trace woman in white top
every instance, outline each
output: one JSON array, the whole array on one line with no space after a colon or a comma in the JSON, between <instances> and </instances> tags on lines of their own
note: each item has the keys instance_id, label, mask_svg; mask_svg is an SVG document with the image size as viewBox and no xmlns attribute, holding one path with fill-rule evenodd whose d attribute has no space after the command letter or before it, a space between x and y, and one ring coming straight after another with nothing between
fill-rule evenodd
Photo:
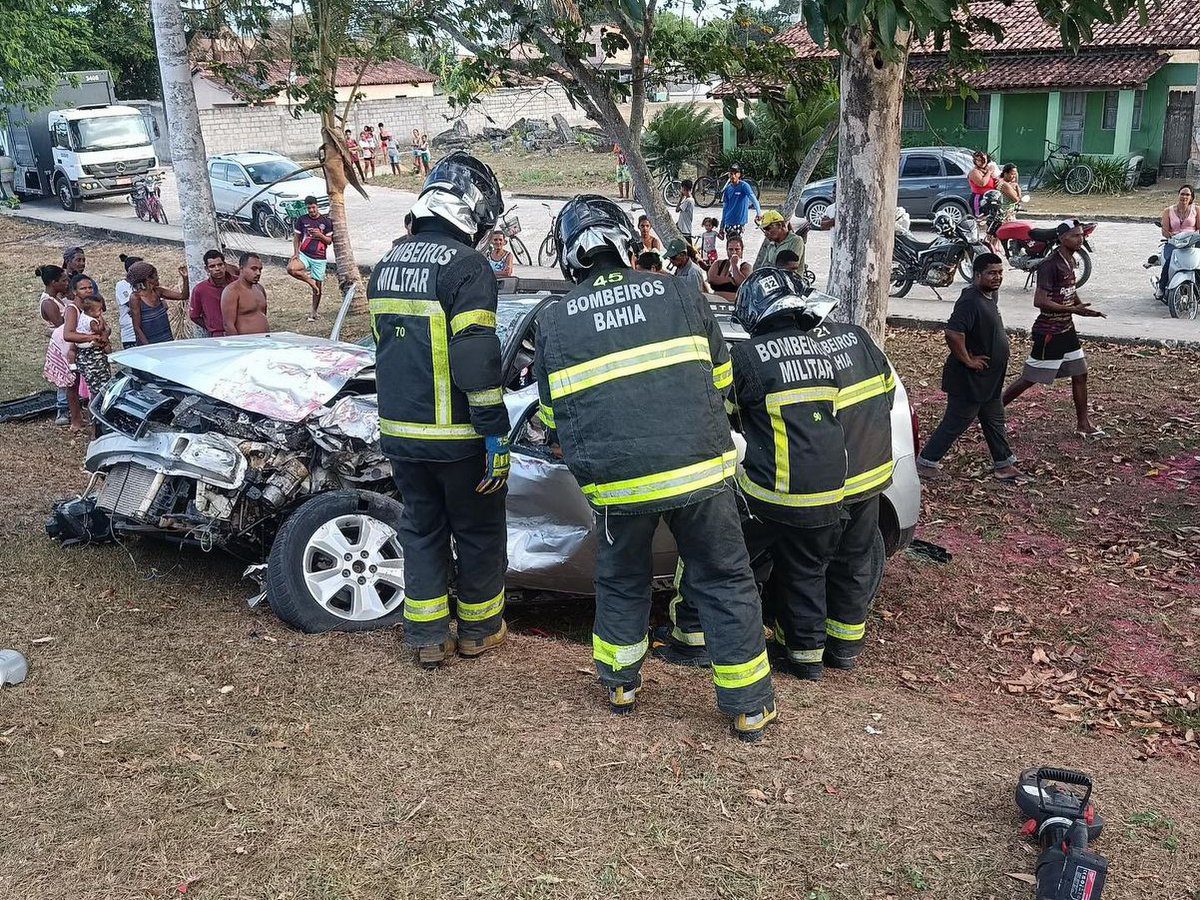
<instances>
[{"instance_id":1,"label":"woman in white top","mask_svg":"<svg viewBox=\"0 0 1200 900\"><path fill-rule=\"evenodd\" d=\"M116 300L118 305L118 316L121 344L125 347L131 347L138 343L130 309L134 289L127 279L122 279L116 283L114 288ZM142 257L120 254L119 258L123 265L126 272L136 263L142 261Z\"/></svg>"}]
</instances>

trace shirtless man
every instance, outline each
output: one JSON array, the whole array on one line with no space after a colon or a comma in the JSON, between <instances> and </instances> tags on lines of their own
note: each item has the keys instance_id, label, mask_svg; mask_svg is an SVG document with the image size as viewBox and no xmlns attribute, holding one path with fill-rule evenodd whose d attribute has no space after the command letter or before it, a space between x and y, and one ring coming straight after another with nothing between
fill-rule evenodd
<instances>
[{"instance_id":1,"label":"shirtless man","mask_svg":"<svg viewBox=\"0 0 1200 900\"><path fill-rule=\"evenodd\" d=\"M221 296L221 309L226 335L249 334L263 334L269 331L267 316L267 297L264 289L259 283L263 267L262 260L255 253L242 253L239 262L239 277L224 289Z\"/></svg>"}]
</instances>

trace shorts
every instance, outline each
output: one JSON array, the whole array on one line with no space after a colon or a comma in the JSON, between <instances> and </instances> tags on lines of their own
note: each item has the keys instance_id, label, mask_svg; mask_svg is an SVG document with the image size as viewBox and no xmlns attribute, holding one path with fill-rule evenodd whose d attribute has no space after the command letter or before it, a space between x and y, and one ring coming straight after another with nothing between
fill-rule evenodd
<instances>
[{"instance_id":1,"label":"shorts","mask_svg":"<svg viewBox=\"0 0 1200 900\"><path fill-rule=\"evenodd\" d=\"M314 259L301 252L297 255L305 269L314 280L320 282L326 278L327 260L320 260Z\"/></svg>"},{"instance_id":2,"label":"shorts","mask_svg":"<svg viewBox=\"0 0 1200 900\"><path fill-rule=\"evenodd\" d=\"M729 237L739 237L743 235L745 224L740 225L727 225L724 229L727 241Z\"/></svg>"},{"instance_id":3,"label":"shorts","mask_svg":"<svg viewBox=\"0 0 1200 900\"><path fill-rule=\"evenodd\" d=\"M616 175L616 180L618 184L631 182L631 175L628 165L618 165Z\"/></svg>"},{"instance_id":4,"label":"shorts","mask_svg":"<svg viewBox=\"0 0 1200 900\"><path fill-rule=\"evenodd\" d=\"M1023 368L1022 378L1033 383L1052 384L1056 378L1067 378L1085 374L1089 369L1076 331L1071 329L1064 332L1053 334L1033 333L1031 353Z\"/></svg>"}]
</instances>

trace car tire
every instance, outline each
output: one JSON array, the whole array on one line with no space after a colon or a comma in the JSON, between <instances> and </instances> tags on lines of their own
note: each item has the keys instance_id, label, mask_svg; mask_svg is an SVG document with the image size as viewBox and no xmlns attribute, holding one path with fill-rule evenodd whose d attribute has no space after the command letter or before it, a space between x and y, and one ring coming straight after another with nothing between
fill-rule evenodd
<instances>
[{"instance_id":1,"label":"car tire","mask_svg":"<svg viewBox=\"0 0 1200 900\"><path fill-rule=\"evenodd\" d=\"M254 231L263 236L269 236L267 229L268 227L268 220L274 215L268 206L263 205L255 207L252 217L252 226Z\"/></svg>"},{"instance_id":2,"label":"car tire","mask_svg":"<svg viewBox=\"0 0 1200 900\"><path fill-rule=\"evenodd\" d=\"M71 212L78 211L81 201L77 198L73 194L69 180L61 176L55 181L56 189L56 194L62 208L67 211Z\"/></svg>"},{"instance_id":3,"label":"car tire","mask_svg":"<svg viewBox=\"0 0 1200 900\"><path fill-rule=\"evenodd\" d=\"M309 499L287 518L276 536L267 559L266 596L270 607L285 624L305 633L376 630L398 624L403 610L403 551L396 536L402 525L403 505L395 499L378 493L350 490L325 493Z\"/></svg>"},{"instance_id":4,"label":"car tire","mask_svg":"<svg viewBox=\"0 0 1200 900\"><path fill-rule=\"evenodd\" d=\"M870 599L868 608L872 605L882 585L887 558L885 539L880 529L876 528L873 542L868 554L871 575L869 595Z\"/></svg>"},{"instance_id":5,"label":"car tire","mask_svg":"<svg viewBox=\"0 0 1200 900\"><path fill-rule=\"evenodd\" d=\"M822 199L816 199L811 201L804 207L805 213L805 217L813 228L820 230L823 216L830 204L828 200Z\"/></svg>"},{"instance_id":6,"label":"car tire","mask_svg":"<svg viewBox=\"0 0 1200 900\"><path fill-rule=\"evenodd\" d=\"M933 209L933 215L936 216L944 212L951 218L952 223L956 226L971 214L966 205L959 201L951 200L937 204Z\"/></svg>"}]
</instances>

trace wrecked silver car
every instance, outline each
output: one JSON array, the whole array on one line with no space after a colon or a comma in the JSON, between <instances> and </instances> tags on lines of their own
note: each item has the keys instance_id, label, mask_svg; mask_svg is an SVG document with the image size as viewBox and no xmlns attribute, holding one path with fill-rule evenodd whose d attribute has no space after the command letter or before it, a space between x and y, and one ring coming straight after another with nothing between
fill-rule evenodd
<instances>
[{"instance_id":1,"label":"wrecked silver car","mask_svg":"<svg viewBox=\"0 0 1200 900\"><path fill-rule=\"evenodd\" d=\"M148 534L210 550L220 549L251 563L272 609L288 624L305 631L362 630L390 625L400 613L404 595L403 556L396 530L403 508L380 449L372 347L292 334L276 334L182 341L132 348L111 356L119 373L91 408L104 433L90 444L84 465L94 476L84 497L60 505L50 527L61 539L96 540L112 534ZM549 295L502 296L498 314L512 445L508 500L508 587L510 592L543 591L591 595L595 556L592 512L564 463L554 455L537 415L537 389L532 376L532 348L538 315ZM876 556L881 578L885 557L910 542L920 506L914 455L915 430L903 387L898 382L893 415L895 479L884 498ZM664 526L654 542L655 573L668 583L676 567L675 547ZM745 336L718 307L718 319L730 341Z\"/></svg>"}]
</instances>

